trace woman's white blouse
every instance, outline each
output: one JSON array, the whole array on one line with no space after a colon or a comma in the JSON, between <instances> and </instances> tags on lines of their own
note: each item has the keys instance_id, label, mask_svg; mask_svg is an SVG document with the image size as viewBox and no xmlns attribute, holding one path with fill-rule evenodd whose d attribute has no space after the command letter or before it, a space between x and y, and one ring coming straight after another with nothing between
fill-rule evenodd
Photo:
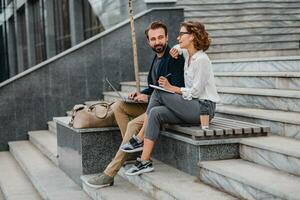
<instances>
[{"instance_id":1,"label":"woman's white blouse","mask_svg":"<svg viewBox=\"0 0 300 200\"><path fill-rule=\"evenodd\" d=\"M211 62L209 58L206 53L201 50L197 51L192 57L191 60L190 65L188 65L189 55L186 49L181 49L178 45L174 46L178 51L181 56L182 53L185 59L184 72L184 77L185 87L182 87L181 90L183 98L187 100L191 100L195 98L202 100L210 100L214 102L218 102L220 100L215 83L213 71Z\"/></svg>"}]
</instances>

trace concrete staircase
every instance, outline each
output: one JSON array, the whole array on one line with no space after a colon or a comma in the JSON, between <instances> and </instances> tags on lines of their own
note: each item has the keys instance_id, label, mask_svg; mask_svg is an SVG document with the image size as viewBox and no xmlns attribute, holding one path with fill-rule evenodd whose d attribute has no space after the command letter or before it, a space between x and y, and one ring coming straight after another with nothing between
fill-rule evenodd
<instances>
[{"instance_id":1,"label":"concrete staircase","mask_svg":"<svg viewBox=\"0 0 300 200\"><path fill-rule=\"evenodd\" d=\"M49 130L29 132L29 141L25 141L9 142L10 152L0 152L0 158L1 162L0 169L0 187L3 193L4 199L20 200L47 199L51 200L70 199L87 200L91 198L77 185L58 167L57 156L57 148L55 130L51 126L55 125L51 121L48 125Z\"/></svg>"},{"instance_id":2,"label":"concrete staircase","mask_svg":"<svg viewBox=\"0 0 300 200\"><path fill-rule=\"evenodd\" d=\"M81 177L83 189L79 186L59 168L57 158L57 143L55 125L53 122L48 122L48 130L36 131L29 132L29 141L9 142L10 152L0 152L0 158L1 162L0 169L0 188L3 193L0 193L0 198L16 200L23 199L21 200L47 199L51 200L70 199L91 199L98 200L135 199L139 200L162 199L192 199L208 195L216 199L237 199L229 195L202 183L195 177L187 174L158 161L155 161L156 173L148 174L133 178L127 177L124 173L129 166L122 168L119 174L115 178L115 185L112 187L104 188L96 190L87 186L84 182L89 178L96 175L85 175ZM169 181L160 181L167 179Z\"/></svg>"},{"instance_id":3,"label":"concrete staircase","mask_svg":"<svg viewBox=\"0 0 300 200\"><path fill-rule=\"evenodd\" d=\"M177 6L185 7L185 20L195 20L203 22L206 26L213 39L212 45L208 51L208 53L211 59L247 58L254 57L252 58L262 57L283 56L300 55L299 45L300 21L299 9L300 5L300 1L290 0L260 1L256 0L227 0L223 1L195 0L177 0Z\"/></svg>"},{"instance_id":4,"label":"concrete staircase","mask_svg":"<svg viewBox=\"0 0 300 200\"><path fill-rule=\"evenodd\" d=\"M217 161L200 162L200 179L206 183L218 188L226 191L239 198L252 199L299 199L300 177L299 168L300 170L300 120L300 108L299 104L300 82L299 69L300 57L288 57L286 58L272 58L268 59L219 61L214 63L214 69L220 94L223 104L217 106L218 116L253 122L271 126L271 131L274 135L268 137L252 138L247 138L240 141L240 159Z\"/></svg>"},{"instance_id":5,"label":"concrete staircase","mask_svg":"<svg viewBox=\"0 0 300 200\"><path fill-rule=\"evenodd\" d=\"M300 106L299 102L300 80L299 71L300 57L284 57L280 58L251 59L237 60L217 61L213 64L215 73L216 80L221 99L222 105L217 106L218 116L242 120L271 126L272 133L297 139L300 139Z\"/></svg>"}]
</instances>

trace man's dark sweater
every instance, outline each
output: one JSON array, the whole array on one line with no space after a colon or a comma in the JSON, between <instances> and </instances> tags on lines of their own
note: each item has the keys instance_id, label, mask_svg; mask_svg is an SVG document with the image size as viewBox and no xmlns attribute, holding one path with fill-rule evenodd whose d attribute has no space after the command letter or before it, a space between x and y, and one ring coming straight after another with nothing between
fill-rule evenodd
<instances>
[{"instance_id":1,"label":"man's dark sweater","mask_svg":"<svg viewBox=\"0 0 300 200\"><path fill-rule=\"evenodd\" d=\"M170 84L179 87L184 87L184 58L180 55L178 59L173 59L169 53L171 47L167 46L163 56L161 58L157 59L157 55L154 56L148 76L148 84L148 88L145 89L141 91L142 94L151 95L154 89L150 87L149 88L149 84L158 85L158 80L160 76L165 76L169 74L172 74L166 78L169 80ZM154 66L157 64L158 62L158 66Z\"/></svg>"}]
</instances>

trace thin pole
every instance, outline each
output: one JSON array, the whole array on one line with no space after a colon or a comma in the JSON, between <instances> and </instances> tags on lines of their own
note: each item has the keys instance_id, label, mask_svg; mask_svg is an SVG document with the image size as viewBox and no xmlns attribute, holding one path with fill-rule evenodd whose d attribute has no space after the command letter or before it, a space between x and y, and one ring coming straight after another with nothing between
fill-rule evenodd
<instances>
[{"instance_id":1,"label":"thin pole","mask_svg":"<svg viewBox=\"0 0 300 200\"><path fill-rule=\"evenodd\" d=\"M134 23L133 11L132 0L128 0L128 8L130 20L131 28L132 46L133 47L134 65L135 76L136 84L136 91L139 92L140 90L140 83L139 72L138 59L137 50L136 39Z\"/></svg>"}]
</instances>

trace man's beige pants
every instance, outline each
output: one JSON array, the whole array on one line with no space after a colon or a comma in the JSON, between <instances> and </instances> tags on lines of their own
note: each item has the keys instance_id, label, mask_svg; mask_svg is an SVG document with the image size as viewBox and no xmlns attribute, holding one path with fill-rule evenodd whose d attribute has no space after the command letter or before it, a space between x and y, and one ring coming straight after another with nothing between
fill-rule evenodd
<instances>
[{"instance_id":1,"label":"man's beige pants","mask_svg":"<svg viewBox=\"0 0 300 200\"><path fill-rule=\"evenodd\" d=\"M138 133L142 127L144 121L145 113L147 108L147 104L128 103L120 101L115 103L116 105L113 106L113 109L116 121L120 129L122 135L123 141L122 139L122 144L126 143L130 140L132 136ZM113 177L115 176L126 160L128 154L120 150L119 149L114 158L106 168L104 172L107 175ZM134 119L130 121L130 118L134 118Z\"/></svg>"}]
</instances>

